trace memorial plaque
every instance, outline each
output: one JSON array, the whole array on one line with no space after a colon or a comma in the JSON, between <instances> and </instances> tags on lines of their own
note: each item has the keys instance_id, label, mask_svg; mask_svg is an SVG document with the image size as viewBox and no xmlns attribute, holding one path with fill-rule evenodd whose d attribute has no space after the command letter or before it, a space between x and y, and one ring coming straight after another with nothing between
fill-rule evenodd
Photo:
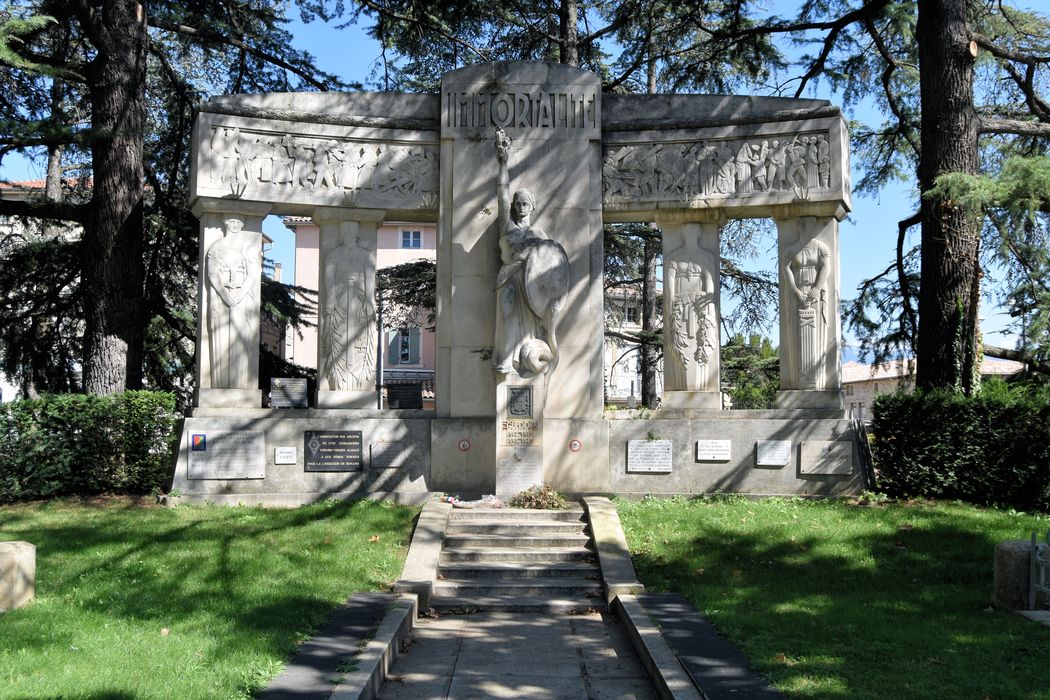
<instances>
[{"instance_id":1,"label":"memorial plaque","mask_svg":"<svg viewBox=\"0 0 1050 700\"><path fill-rule=\"evenodd\" d=\"M790 461L791 456L792 442L783 440L760 440L756 442L756 466L761 467L782 467L787 466Z\"/></svg>"},{"instance_id":2,"label":"memorial plaque","mask_svg":"<svg viewBox=\"0 0 1050 700\"><path fill-rule=\"evenodd\" d=\"M629 440L627 451L627 473L672 473L672 440Z\"/></svg>"},{"instance_id":3,"label":"memorial plaque","mask_svg":"<svg viewBox=\"0 0 1050 700\"><path fill-rule=\"evenodd\" d=\"M497 465L496 485L498 495L514 495L531 487L543 484L542 447L524 447L519 449L506 450Z\"/></svg>"},{"instance_id":4,"label":"memorial plaque","mask_svg":"<svg viewBox=\"0 0 1050 700\"><path fill-rule=\"evenodd\" d=\"M274 465L294 465L297 461L297 448L293 446L280 446L274 448Z\"/></svg>"},{"instance_id":5,"label":"memorial plaque","mask_svg":"<svg viewBox=\"0 0 1050 700\"><path fill-rule=\"evenodd\" d=\"M412 383L400 383L386 384L387 397L388 407L392 409L423 409L423 384L416 382Z\"/></svg>"},{"instance_id":6,"label":"memorial plaque","mask_svg":"<svg viewBox=\"0 0 1050 700\"><path fill-rule=\"evenodd\" d=\"M800 458L800 473L812 475L848 475L853 473L853 455L852 442L847 440L837 441L805 441L801 443Z\"/></svg>"},{"instance_id":7,"label":"memorial plaque","mask_svg":"<svg viewBox=\"0 0 1050 700\"><path fill-rule=\"evenodd\" d=\"M383 441L370 444L370 467L375 469L380 468L394 468L404 466L407 462L408 454L402 441L396 441L382 442Z\"/></svg>"},{"instance_id":8,"label":"memorial plaque","mask_svg":"<svg viewBox=\"0 0 1050 700\"><path fill-rule=\"evenodd\" d=\"M537 422L532 420L505 420L500 422L500 445L511 446L531 446L539 444L539 427Z\"/></svg>"},{"instance_id":9,"label":"memorial plaque","mask_svg":"<svg viewBox=\"0 0 1050 700\"><path fill-rule=\"evenodd\" d=\"M260 431L234 430L209 430L191 434L191 440L187 474L189 479L260 479L265 477L265 445L264 434Z\"/></svg>"},{"instance_id":10,"label":"memorial plaque","mask_svg":"<svg viewBox=\"0 0 1050 700\"><path fill-rule=\"evenodd\" d=\"M360 471L363 463L362 450L362 431L304 431L304 471L327 472Z\"/></svg>"},{"instance_id":11,"label":"memorial plaque","mask_svg":"<svg viewBox=\"0 0 1050 700\"><path fill-rule=\"evenodd\" d=\"M696 441L696 461L707 462L723 462L731 460L731 440L721 440L708 439Z\"/></svg>"},{"instance_id":12,"label":"memorial plaque","mask_svg":"<svg viewBox=\"0 0 1050 700\"><path fill-rule=\"evenodd\" d=\"M309 408L307 378L271 378L271 387L270 391L271 407L276 408Z\"/></svg>"},{"instance_id":13,"label":"memorial plaque","mask_svg":"<svg viewBox=\"0 0 1050 700\"><path fill-rule=\"evenodd\" d=\"M508 387L508 406L507 411L509 415L518 418L533 418L532 395L532 387Z\"/></svg>"}]
</instances>

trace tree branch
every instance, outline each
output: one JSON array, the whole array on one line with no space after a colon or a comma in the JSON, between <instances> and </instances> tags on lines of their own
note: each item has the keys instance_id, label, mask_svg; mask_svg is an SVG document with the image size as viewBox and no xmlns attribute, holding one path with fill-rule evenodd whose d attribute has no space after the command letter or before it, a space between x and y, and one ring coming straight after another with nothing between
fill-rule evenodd
<instances>
[{"instance_id":1,"label":"tree branch","mask_svg":"<svg viewBox=\"0 0 1050 700\"><path fill-rule=\"evenodd\" d=\"M908 338L914 347L916 339L915 335L918 327L915 311L911 301L904 262L904 246L907 231L912 227L921 224L921 210L916 212L911 216L898 222L898 235L896 248L898 284L901 293L903 314L902 314L900 327L901 335ZM908 324L905 328L905 319Z\"/></svg>"},{"instance_id":2,"label":"tree branch","mask_svg":"<svg viewBox=\"0 0 1050 700\"><path fill-rule=\"evenodd\" d=\"M0 199L0 216L17 216L74 222L84 225L88 224L91 212L88 204L71 204L67 202L51 202L24 200Z\"/></svg>"},{"instance_id":3,"label":"tree branch","mask_svg":"<svg viewBox=\"0 0 1050 700\"><path fill-rule=\"evenodd\" d=\"M424 22L418 18L394 12L377 4L371 0L361 0L361 5L385 16L419 26L424 26ZM433 23L426 23L427 26L448 40L467 49L472 52L484 61L488 60L487 54L482 50L467 42L453 35L443 28Z\"/></svg>"},{"instance_id":4,"label":"tree branch","mask_svg":"<svg viewBox=\"0 0 1050 700\"><path fill-rule=\"evenodd\" d=\"M992 345L984 344L983 349L985 354L989 356L1023 363L1027 366L1029 370L1043 374L1050 375L1050 363L1039 359L1025 351L1013 350Z\"/></svg>"},{"instance_id":5,"label":"tree branch","mask_svg":"<svg viewBox=\"0 0 1050 700\"><path fill-rule=\"evenodd\" d=\"M1050 137L1050 123L1000 118L980 118L978 122L978 132L984 134L990 133L1005 134L1012 134L1025 136Z\"/></svg>"},{"instance_id":6,"label":"tree branch","mask_svg":"<svg viewBox=\"0 0 1050 700\"><path fill-rule=\"evenodd\" d=\"M1050 56L1035 56L1028 54L1020 53L1007 49L996 44L988 38L976 32L970 32L970 38L977 43L977 45L986 50L996 57L1028 65L1033 65L1050 63Z\"/></svg>"},{"instance_id":7,"label":"tree branch","mask_svg":"<svg viewBox=\"0 0 1050 700\"><path fill-rule=\"evenodd\" d=\"M279 57L252 46L240 40L209 30L190 27L185 25L172 23L165 20L150 17L149 26L157 29L196 37L209 41L235 47L262 60L289 71L297 75L311 85L322 91L329 91L327 84L314 78L308 71L292 64Z\"/></svg>"}]
</instances>

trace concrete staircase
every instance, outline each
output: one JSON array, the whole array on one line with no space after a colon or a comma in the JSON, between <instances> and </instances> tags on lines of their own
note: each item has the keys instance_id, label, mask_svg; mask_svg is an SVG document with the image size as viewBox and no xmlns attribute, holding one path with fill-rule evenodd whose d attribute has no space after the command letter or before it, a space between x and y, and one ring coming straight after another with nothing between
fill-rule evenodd
<instances>
[{"instance_id":1,"label":"concrete staircase","mask_svg":"<svg viewBox=\"0 0 1050 700\"><path fill-rule=\"evenodd\" d=\"M437 611L580 612L590 610L606 610L603 583L584 510L575 507L567 510L477 509L454 509L449 515L430 604Z\"/></svg>"}]
</instances>

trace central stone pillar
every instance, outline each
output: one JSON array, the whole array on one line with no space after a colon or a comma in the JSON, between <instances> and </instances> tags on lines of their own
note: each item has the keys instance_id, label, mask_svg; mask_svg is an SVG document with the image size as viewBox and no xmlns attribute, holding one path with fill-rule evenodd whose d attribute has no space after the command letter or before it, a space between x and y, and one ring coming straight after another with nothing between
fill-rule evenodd
<instances>
[{"instance_id":1,"label":"central stone pillar","mask_svg":"<svg viewBox=\"0 0 1050 700\"><path fill-rule=\"evenodd\" d=\"M507 62L472 66L444 75L441 87L441 199L439 204L436 414L451 421L436 426L432 446L440 473L471 471L478 486L509 495L567 469L565 459L600 458L605 449L600 440L582 438L572 421L600 419L602 412L602 263L600 149L600 81L595 74L555 63ZM456 439L459 451L448 449L439 433ZM479 422L488 422L490 432L479 430Z\"/></svg>"}]
</instances>

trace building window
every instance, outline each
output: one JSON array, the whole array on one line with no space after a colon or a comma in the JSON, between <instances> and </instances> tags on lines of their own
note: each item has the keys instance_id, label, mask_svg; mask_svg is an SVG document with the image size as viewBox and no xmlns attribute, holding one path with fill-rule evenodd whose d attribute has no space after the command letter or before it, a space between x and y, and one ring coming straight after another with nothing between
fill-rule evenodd
<instances>
[{"instance_id":1,"label":"building window","mask_svg":"<svg viewBox=\"0 0 1050 700\"><path fill-rule=\"evenodd\" d=\"M404 327L390 333L388 345L388 365L418 365L420 361L420 329L416 327Z\"/></svg>"},{"instance_id":2,"label":"building window","mask_svg":"<svg viewBox=\"0 0 1050 700\"><path fill-rule=\"evenodd\" d=\"M639 315L639 307L631 305L625 307L625 323L630 324L637 324L640 322Z\"/></svg>"},{"instance_id":3,"label":"building window","mask_svg":"<svg viewBox=\"0 0 1050 700\"><path fill-rule=\"evenodd\" d=\"M401 248L406 249L421 249L421 231L417 230L401 230Z\"/></svg>"}]
</instances>

